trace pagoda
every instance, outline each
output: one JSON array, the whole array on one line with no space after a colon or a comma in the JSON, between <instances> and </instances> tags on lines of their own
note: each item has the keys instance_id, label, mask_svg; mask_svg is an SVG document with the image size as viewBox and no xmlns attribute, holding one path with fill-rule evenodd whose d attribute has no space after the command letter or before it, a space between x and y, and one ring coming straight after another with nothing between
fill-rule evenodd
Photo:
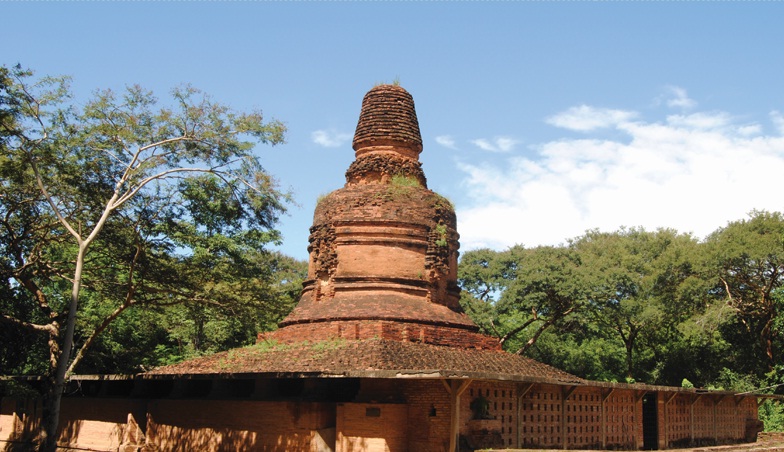
<instances>
[{"instance_id":1,"label":"pagoda","mask_svg":"<svg viewBox=\"0 0 784 452\"><path fill-rule=\"evenodd\" d=\"M450 202L429 189L419 159L423 144L412 96L398 85L379 85L370 90L364 98L353 143L355 159L346 172L346 185L318 201L309 240L309 268L298 305L273 332L260 334L255 345L191 359L136 375L79 375L72 378L63 401L58 445L61 450L108 450L138 452L158 450L367 452L374 451L450 452L492 448L641 450L753 442L760 427L757 410L759 400L780 396L648 385L588 381L528 358L502 351L498 339L482 334L460 307L457 280L458 237L454 209ZM0 398L0 448L13 449L27 444L41 415L41 400L33 397Z\"/></svg>"},{"instance_id":2,"label":"pagoda","mask_svg":"<svg viewBox=\"0 0 784 452\"><path fill-rule=\"evenodd\" d=\"M398 85L378 85L365 94L353 143L355 159L346 172L346 185L320 199L316 207L309 240L309 270L298 306L280 324L280 330L269 336L279 340L320 340L332 338L356 339L377 338L441 345L500 350L499 341L478 333L478 328L459 306L460 290L457 284L458 235L454 210L450 201L427 188L427 181L419 160L422 143L413 97Z\"/></svg>"}]
</instances>

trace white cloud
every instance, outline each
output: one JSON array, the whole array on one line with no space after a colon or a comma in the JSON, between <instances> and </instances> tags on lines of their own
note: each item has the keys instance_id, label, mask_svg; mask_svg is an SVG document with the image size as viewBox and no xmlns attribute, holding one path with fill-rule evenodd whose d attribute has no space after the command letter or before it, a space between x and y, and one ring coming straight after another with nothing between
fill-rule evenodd
<instances>
[{"instance_id":1,"label":"white cloud","mask_svg":"<svg viewBox=\"0 0 784 452\"><path fill-rule=\"evenodd\" d=\"M475 145L481 149L490 152L506 153L512 151L516 145L520 143L520 141L507 136L499 136L501 137L496 137L491 140L483 138L476 139L471 141Z\"/></svg>"},{"instance_id":2,"label":"white cloud","mask_svg":"<svg viewBox=\"0 0 784 452\"><path fill-rule=\"evenodd\" d=\"M449 135L443 135L435 137L435 141L440 145L447 148L452 149L457 149L455 140Z\"/></svg>"},{"instance_id":3,"label":"white cloud","mask_svg":"<svg viewBox=\"0 0 784 452\"><path fill-rule=\"evenodd\" d=\"M597 108L585 105L581 105L567 110L547 118L545 122L554 126L577 131L586 132L602 128L607 128L616 126L630 121L637 117L637 112L602 108Z\"/></svg>"},{"instance_id":4,"label":"white cloud","mask_svg":"<svg viewBox=\"0 0 784 452\"><path fill-rule=\"evenodd\" d=\"M771 120L778 131L779 135L784 135L784 115L778 111L771 111L770 116Z\"/></svg>"},{"instance_id":5,"label":"white cloud","mask_svg":"<svg viewBox=\"0 0 784 452\"><path fill-rule=\"evenodd\" d=\"M711 129L723 128L729 126L732 122L732 118L728 114L720 112L699 112L694 114L684 115L672 115L667 117L667 123L677 127L681 127L706 130Z\"/></svg>"},{"instance_id":6,"label":"white cloud","mask_svg":"<svg viewBox=\"0 0 784 452\"><path fill-rule=\"evenodd\" d=\"M668 107L675 108L690 109L696 107L697 103L687 95L686 90L680 87L674 86L669 86L665 88L667 92L666 96L666 103Z\"/></svg>"},{"instance_id":7,"label":"white cloud","mask_svg":"<svg viewBox=\"0 0 784 452\"><path fill-rule=\"evenodd\" d=\"M327 130L317 130L311 133L312 142L321 146L333 148L334 147L339 147L353 138L352 134L348 133L339 132L333 129Z\"/></svg>"},{"instance_id":8,"label":"white cloud","mask_svg":"<svg viewBox=\"0 0 784 452\"><path fill-rule=\"evenodd\" d=\"M588 137L584 139L560 139L531 146L534 157L509 157L499 163L461 164L458 168L465 173L464 184L472 202L464 207L458 206L459 228L463 250L485 246L500 249L519 243L531 246L562 243L593 228L614 232L622 226L642 226L650 230L660 227L670 227L702 238L730 221L742 219L751 209L784 210L779 187L784 168L784 117L778 111L769 114L779 133L763 135L759 125L738 122L727 112L706 112L669 116L663 121L626 121L637 115L632 112L612 113L586 105L568 110L574 114L561 116L553 121L571 124L566 128L589 131L598 128L579 118L587 118L590 112L604 112L597 124L612 124L626 135L623 141Z\"/></svg>"}]
</instances>

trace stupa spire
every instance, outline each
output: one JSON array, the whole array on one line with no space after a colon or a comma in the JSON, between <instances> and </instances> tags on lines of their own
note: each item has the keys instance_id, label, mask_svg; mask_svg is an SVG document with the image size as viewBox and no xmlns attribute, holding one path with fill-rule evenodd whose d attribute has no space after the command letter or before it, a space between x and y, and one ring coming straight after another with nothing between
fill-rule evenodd
<instances>
[{"instance_id":1,"label":"stupa spire","mask_svg":"<svg viewBox=\"0 0 784 452\"><path fill-rule=\"evenodd\" d=\"M377 182L389 182L394 176L412 178L426 188L426 180L419 161L419 155L422 150L422 141L413 98L406 90L396 85L378 85L369 91L364 98L353 142L356 158L346 173L347 185Z\"/></svg>"},{"instance_id":2,"label":"stupa spire","mask_svg":"<svg viewBox=\"0 0 784 452\"><path fill-rule=\"evenodd\" d=\"M419 158L422 148L422 141L412 95L398 85L378 85L365 94L353 143L355 158L346 173L346 185L322 198L316 206L310 237L308 274L299 303L274 334L275 338L321 339L333 337L360 339L372 337L466 347L498 348L497 341L477 333L478 328L462 310L459 303L460 290L457 284L458 237L454 209L449 201L428 189Z\"/></svg>"}]
</instances>

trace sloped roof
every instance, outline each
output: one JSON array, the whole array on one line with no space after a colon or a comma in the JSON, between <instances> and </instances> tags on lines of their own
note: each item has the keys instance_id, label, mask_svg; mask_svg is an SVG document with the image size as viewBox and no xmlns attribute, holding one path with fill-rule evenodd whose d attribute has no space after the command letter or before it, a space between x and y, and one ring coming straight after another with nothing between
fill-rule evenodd
<instances>
[{"instance_id":1,"label":"sloped roof","mask_svg":"<svg viewBox=\"0 0 784 452\"><path fill-rule=\"evenodd\" d=\"M336 340L290 344L262 342L256 345L189 360L181 363L155 369L146 373L143 377L218 376L292 376L394 378L469 378L564 384L586 384L585 380L534 360L505 352L473 349L464 349L408 342L402 342L379 339L362 340Z\"/></svg>"}]
</instances>

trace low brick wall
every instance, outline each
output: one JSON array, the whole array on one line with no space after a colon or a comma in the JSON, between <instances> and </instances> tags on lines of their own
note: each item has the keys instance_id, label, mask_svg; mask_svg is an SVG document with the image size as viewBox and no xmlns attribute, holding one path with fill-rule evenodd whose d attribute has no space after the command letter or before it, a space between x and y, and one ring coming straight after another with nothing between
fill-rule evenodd
<instances>
[{"instance_id":1,"label":"low brick wall","mask_svg":"<svg viewBox=\"0 0 784 452\"><path fill-rule=\"evenodd\" d=\"M321 436L320 430L328 431L335 426L334 404L309 402L281 402L202 400L157 400L149 403L146 441L147 447L156 447L160 450L219 450L314 451L326 450L319 445L326 442Z\"/></svg>"},{"instance_id":2,"label":"low brick wall","mask_svg":"<svg viewBox=\"0 0 784 452\"><path fill-rule=\"evenodd\" d=\"M407 404L367 403L346 403L337 405L337 437L336 452L350 452L354 451L373 452L404 452L409 450L407 427L408 408Z\"/></svg>"}]
</instances>

